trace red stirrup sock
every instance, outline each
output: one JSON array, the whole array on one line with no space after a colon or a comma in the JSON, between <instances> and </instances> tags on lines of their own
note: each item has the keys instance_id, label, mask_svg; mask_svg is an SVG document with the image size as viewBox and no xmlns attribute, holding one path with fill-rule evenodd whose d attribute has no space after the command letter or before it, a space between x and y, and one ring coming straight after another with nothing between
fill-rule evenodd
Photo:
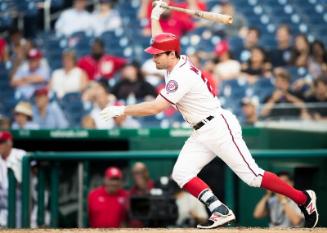
<instances>
[{"instance_id":1,"label":"red stirrup sock","mask_svg":"<svg viewBox=\"0 0 327 233\"><path fill-rule=\"evenodd\" d=\"M194 196L194 197L199 198L200 193L207 189L209 189L209 186L201 179L197 177L194 177L183 186L184 191L185 190Z\"/></svg>"},{"instance_id":2,"label":"red stirrup sock","mask_svg":"<svg viewBox=\"0 0 327 233\"><path fill-rule=\"evenodd\" d=\"M273 192L285 195L291 199L299 205L303 205L306 202L307 198L305 194L301 191L296 189L289 185L278 177L276 174L269 172L265 171L262 179L261 188L267 189Z\"/></svg>"}]
</instances>

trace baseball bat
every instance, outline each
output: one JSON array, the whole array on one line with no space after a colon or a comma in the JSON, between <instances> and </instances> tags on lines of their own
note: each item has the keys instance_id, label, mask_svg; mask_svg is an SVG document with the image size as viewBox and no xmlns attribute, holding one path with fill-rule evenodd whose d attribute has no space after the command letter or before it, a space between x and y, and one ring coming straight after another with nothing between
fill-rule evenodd
<instances>
[{"instance_id":1,"label":"baseball bat","mask_svg":"<svg viewBox=\"0 0 327 233\"><path fill-rule=\"evenodd\" d=\"M161 7L166 9L171 10L182 12L190 15L208 20L213 21L218 23L227 24L227 25L232 24L233 20L232 16L228 15L205 11L188 9L177 7L166 5L168 6L162 6L161 4Z\"/></svg>"}]
</instances>

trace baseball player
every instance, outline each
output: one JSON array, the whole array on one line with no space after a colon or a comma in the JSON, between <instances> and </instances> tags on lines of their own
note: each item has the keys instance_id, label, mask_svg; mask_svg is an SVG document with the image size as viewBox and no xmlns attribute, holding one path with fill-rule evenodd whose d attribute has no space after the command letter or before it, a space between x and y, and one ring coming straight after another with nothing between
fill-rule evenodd
<instances>
[{"instance_id":1,"label":"baseball player","mask_svg":"<svg viewBox=\"0 0 327 233\"><path fill-rule=\"evenodd\" d=\"M205 182L197 176L201 169L217 156L223 160L236 174L239 178L252 187L260 187L287 196L298 204L305 218L305 227L315 227L318 221L318 213L316 205L316 195L314 191L310 190L301 191L294 188L283 181L276 175L260 168L253 159L242 137L240 124L234 115L221 107L218 99L214 94L210 85L199 69L192 64L187 56L180 54L180 45L179 40L175 35L168 33L163 33L159 23L160 14L165 10L161 6L167 3L160 0L155 4L151 14L152 43L150 47L146 48L145 52L152 54L157 68L166 70L165 79L166 86L160 93L155 100L127 106L109 106L100 113L105 120L122 115L139 116L155 115L173 105L180 111L184 118L194 129L191 135L185 143L173 168L172 177L177 184L204 203L211 212L211 216L206 224L197 227L206 229L215 228L228 223L235 219L234 213L218 199Z\"/></svg>"}]
</instances>

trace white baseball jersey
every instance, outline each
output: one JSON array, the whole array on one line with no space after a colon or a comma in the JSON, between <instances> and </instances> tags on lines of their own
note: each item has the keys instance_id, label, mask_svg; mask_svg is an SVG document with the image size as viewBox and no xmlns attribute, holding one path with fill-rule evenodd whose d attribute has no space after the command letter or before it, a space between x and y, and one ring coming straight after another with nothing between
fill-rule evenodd
<instances>
[{"instance_id":1,"label":"white baseball jersey","mask_svg":"<svg viewBox=\"0 0 327 233\"><path fill-rule=\"evenodd\" d=\"M171 103L174 104L181 113L186 121L192 125L194 125L216 112L221 108L219 100L215 95L208 81L197 68L193 65L188 57L184 55L182 55L179 61L170 73L166 72L165 79L166 86L160 93L161 96Z\"/></svg>"}]
</instances>

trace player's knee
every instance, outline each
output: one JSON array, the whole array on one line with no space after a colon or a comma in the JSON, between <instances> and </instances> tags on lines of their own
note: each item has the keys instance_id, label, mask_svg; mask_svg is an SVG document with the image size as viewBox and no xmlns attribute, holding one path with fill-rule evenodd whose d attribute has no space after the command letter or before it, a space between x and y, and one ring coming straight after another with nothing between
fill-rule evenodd
<instances>
[{"instance_id":1,"label":"player's knee","mask_svg":"<svg viewBox=\"0 0 327 233\"><path fill-rule=\"evenodd\" d=\"M182 187L183 183L183 175L181 171L175 168L174 168L171 176L174 181L180 186L178 187Z\"/></svg>"},{"instance_id":2,"label":"player's knee","mask_svg":"<svg viewBox=\"0 0 327 233\"><path fill-rule=\"evenodd\" d=\"M262 176L252 176L250 177L242 180L245 182L245 183L252 187L260 187L261 185L262 180Z\"/></svg>"}]
</instances>

